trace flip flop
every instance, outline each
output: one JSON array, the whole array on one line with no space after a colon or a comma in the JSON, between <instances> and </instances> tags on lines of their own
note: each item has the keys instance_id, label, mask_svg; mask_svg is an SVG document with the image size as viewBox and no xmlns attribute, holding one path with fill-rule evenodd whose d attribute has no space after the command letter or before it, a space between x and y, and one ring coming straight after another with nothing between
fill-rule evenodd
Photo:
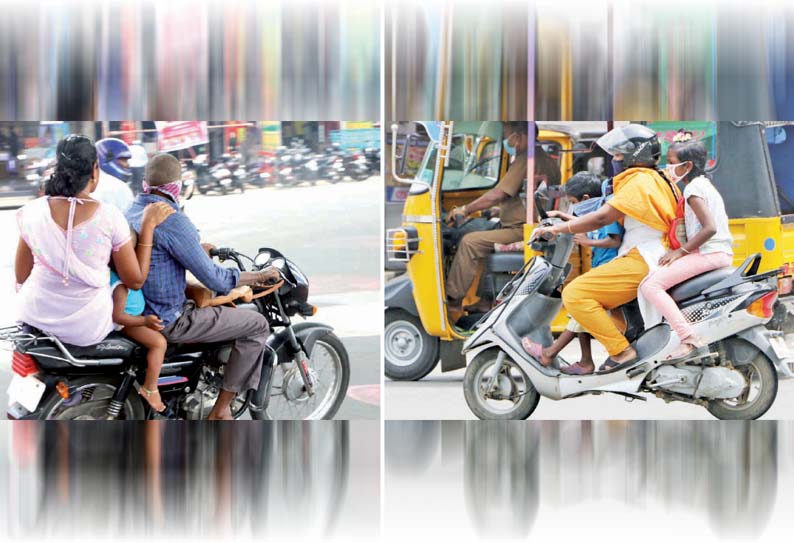
<instances>
[{"instance_id":1,"label":"flip flop","mask_svg":"<svg viewBox=\"0 0 794 542\"><path fill-rule=\"evenodd\" d=\"M560 372L567 375L577 376L590 375L594 373L594 369L587 369L582 366L578 361L576 363L566 366L560 369Z\"/></svg>"},{"instance_id":2,"label":"flip flop","mask_svg":"<svg viewBox=\"0 0 794 542\"><path fill-rule=\"evenodd\" d=\"M639 359L639 356L635 356L635 357L631 359L624 362L618 362L610 357L599 367L598 372L601 373L609 373L618 370L627 365L629 365L635 362Z\"/></svg>"},{"instance_id":3,"label":"flip flop","mask_svg":"<svg viewBox=\"0 0 794 542\"><path fill-rule=\"evenodd\" d=\"M543 347L538 343L532 341L527 337L523 337L521 341L522 346L525 352L539 361L542 361L542 353Z\"/></svg>"}]
</instances>

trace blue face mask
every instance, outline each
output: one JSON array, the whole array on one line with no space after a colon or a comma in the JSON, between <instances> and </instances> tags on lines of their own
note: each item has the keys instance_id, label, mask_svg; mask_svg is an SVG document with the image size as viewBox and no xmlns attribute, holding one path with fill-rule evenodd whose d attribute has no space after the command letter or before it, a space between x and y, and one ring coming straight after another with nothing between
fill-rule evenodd
<instances>
[{"instance_id":1,"label":"blue face mask","mask_svg":"<svg viewBox=\"0 0 794 542\"><path fill-rule=\"evenodd\" d=\"M599 197L595 197L581 201L573 205L571 209L573 214L580 217L595 211L599 209L604 201Z\"/></svg>"},{"instance_id":2,"label":"blue face mask","mask_svg":"<svg viewBox=\"0 0 794 542\"><path fill-rule=\"evenodd\" d=\"M624 169L623 162L624 161L620 160L613 159L611 163L612 163L613 176L615 176L622 172Z\"/></svg>"},{"instance_id":3,"label":"blue face mask","mask_svg":"<svg viewBox=\"0 0 794 542\"><path fill-rule=\"evenodd\" d=\"M508 141L509 141L509 137L503 140L503 146L508 154L511 156L515 156L517 152L517 150L515 146L511 146Z\"/></svg>"}]
</instances>

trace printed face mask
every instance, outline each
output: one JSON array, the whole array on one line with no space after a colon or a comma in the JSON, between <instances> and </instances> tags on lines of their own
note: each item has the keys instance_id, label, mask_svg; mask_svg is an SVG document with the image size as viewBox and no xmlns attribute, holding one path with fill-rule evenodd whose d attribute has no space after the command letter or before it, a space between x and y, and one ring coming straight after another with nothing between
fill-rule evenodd
<instances>
[{"instance_id":1,"label":"printed face mask","mask_svg":"<svg viewBox=\"0 0 794 542\"><path fill-rule=\"evenodd\" d=\"M147 194L151 193L152 190L156 190L171 195L176 203L179 203L179 198L181 193L182 182L181 180L154 187L150 186L145 180L142 183L143 192Z\"/></svg>"},{"instance_id":2,"label":"printed face mask","mask_svg":"<svg viewBox=\"0 0 794 542\"><path fill-rule=\"evenodd\" d=\"M667 177L671 182L676 183L683 179L687 173L685 173L682 175L676 175L675 171L678 167L689 162L682 162L675 164L668 164L665 168L665 173Z\"/></svg>"}]
</instances>

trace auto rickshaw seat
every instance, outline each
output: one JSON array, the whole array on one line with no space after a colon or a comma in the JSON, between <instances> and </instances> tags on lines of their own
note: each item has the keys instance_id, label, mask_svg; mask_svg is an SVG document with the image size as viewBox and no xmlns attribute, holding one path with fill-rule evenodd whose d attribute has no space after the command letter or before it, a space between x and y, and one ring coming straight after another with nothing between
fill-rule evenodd
<instances>
[{"instance_id":1,"label":"auto rickshaw seat","mask_svg":"<svg viewBox=\"0 0 794 542\"><path fill-rule=\"evenodd\" d=\"M499 252L497 253L493 253L488 256L486 264L486 271L494 273L515 273L519 271L524 264L524 254L521 252Z\"/></svg>"},{"instance_id":2,"label":"auto rickshaw seat","mask_svg":"<svg viewBox=\"0 0 794 542\"><path fill-rule=\"evenodd\" d=\"M667 291L674 301L678 303L697 296L701 295L704 290L710 287L733 274L737 269L733 267L724 267L698 275L674 286Z\"/></svg>"}]
</instances>

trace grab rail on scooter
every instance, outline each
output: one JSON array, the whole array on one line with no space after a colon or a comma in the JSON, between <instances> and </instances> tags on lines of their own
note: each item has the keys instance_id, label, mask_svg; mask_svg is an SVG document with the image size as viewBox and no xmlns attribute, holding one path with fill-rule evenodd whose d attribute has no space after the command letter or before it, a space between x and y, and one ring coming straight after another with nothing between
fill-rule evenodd
<instances>
[{"instance_id":1,"label":"grab rail on scooter","mask_svg":"<svg viewBox=\"0 0 794 542\"><path fill-rule=\"evenodd\" d=\"M747 257L744 261L731 275L711 286L703 290L702 295L707 297L724 292L742 284L750 282L757 282L777 276L781 269L771 270L760 274L756 274L761 262L761 253L756 253Z\"/></svg>"}]
</instances>

